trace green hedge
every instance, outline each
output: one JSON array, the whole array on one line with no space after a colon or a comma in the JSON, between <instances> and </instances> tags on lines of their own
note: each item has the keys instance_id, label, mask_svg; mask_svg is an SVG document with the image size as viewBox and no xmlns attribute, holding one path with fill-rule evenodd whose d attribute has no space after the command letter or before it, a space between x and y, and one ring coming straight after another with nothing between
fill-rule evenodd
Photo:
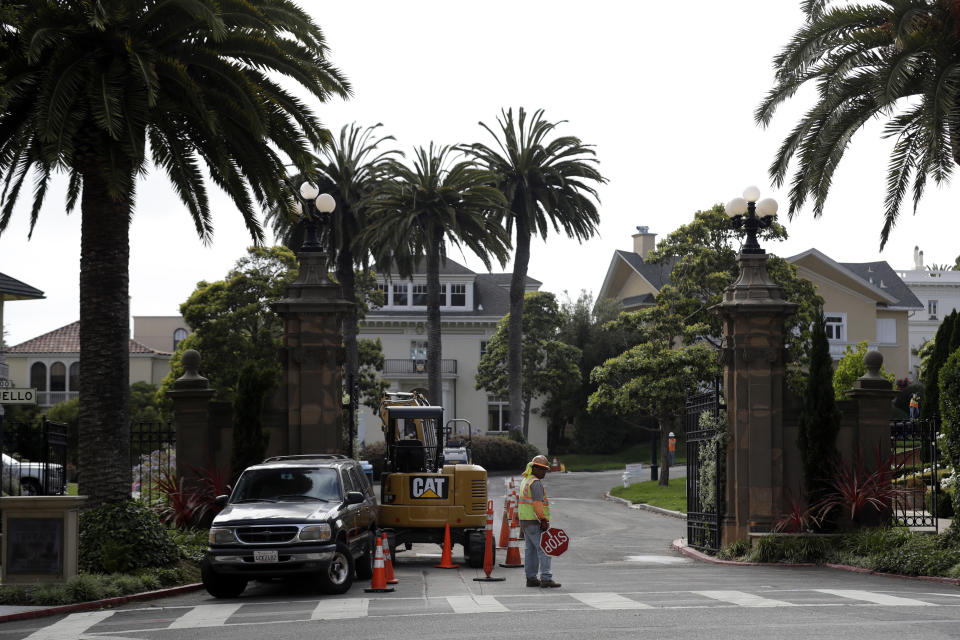
<instances>
[{"instance_id":1,"label":"green hedge","mask_svg":"<svg viewBox=\"0 0 960 640\"><path fill-rule=\"evenodd\" d=\"M140 569L169 567L179 560L179 549L154 511L141 503L129 500L124 502L106 504L82 512L79 519L79 554L78 563L81 571L91 573L126 573Z\"/></svg>"},{"instance_id":2,"label":"green hedge","mask_svg":"<svg viewBox=\"0 0 960 640\"><path fill-rule=\"evenodd\" d=\"M495 436L477 436L472 439L472 448L473 462L489 470L510 470L518 473L522 472L529 461L540 452L534 445L527 443L521 443L507 437Z\"/></svg>"}]
</instances>

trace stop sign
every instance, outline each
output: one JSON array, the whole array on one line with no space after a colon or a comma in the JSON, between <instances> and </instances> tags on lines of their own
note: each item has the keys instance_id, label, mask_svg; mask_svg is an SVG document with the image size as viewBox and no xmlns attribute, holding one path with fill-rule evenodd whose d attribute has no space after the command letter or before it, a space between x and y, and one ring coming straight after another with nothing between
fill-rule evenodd
<instances>
[{"instance_id":1,"label":"stop sign","mask_svg":"<svg viewBox=\"0 0 960 640\"><path fill-rule=\"evenodd\" d=\"M569 542L569 536L561 529L552 527L541 534L540 545L546 554L553 556L559 556L568 550Z\"/></svg>"}]
</instances>

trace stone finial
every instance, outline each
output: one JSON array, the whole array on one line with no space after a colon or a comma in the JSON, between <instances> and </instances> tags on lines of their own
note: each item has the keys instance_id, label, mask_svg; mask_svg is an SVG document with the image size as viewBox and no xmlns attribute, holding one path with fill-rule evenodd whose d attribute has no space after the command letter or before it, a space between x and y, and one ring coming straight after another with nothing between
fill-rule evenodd
<instances>
[{"instance_id":1,"label":"stone finial","mask_svg":"<svg viewBox=\"0 0 960 640\"><path fill-rule=\"evenodd\" d=\"M186 372L174 382L175 389L205 389L209 387L209 380L198 373L201 360L201 356L197 350L189 349L182 354L181 361Z\"/></svg>"},{"instance_id":2,"label":"stone finial","mask_svg":"<svg viewBox=\"0 0 960 640\"><path fill-rule=\"evenodd\" d=\"M887 378L879 373L883 364L883 356L878 350L869 350L864 357L864 362L867 370L866 374L857 379L854 383L854 389L891 390L893 385Z\"/></svg>"}]
</instances>

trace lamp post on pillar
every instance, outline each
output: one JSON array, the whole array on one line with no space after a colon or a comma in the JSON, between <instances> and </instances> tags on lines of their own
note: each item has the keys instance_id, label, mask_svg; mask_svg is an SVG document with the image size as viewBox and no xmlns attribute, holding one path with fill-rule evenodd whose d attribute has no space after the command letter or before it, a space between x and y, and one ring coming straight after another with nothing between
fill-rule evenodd
<instances>
[{"instance_id":1,"label":"lamp post on pillar","mask_svg":"<svg viewBox=\"0 0 960 640\"><path fill-rule=\"evenodd\" d=\"M321 227L328 227L331 215L337 204L330 194L321 194L316 186L304 181L295 192L294 208L304 216L305 233L303 242L298 252L299 270L297 279L287 288L286 297L271 305L283 322L283 341L280 355L286 400L287 428L284 449L289 454L317 453L349 453L341 419L341 367L345 359L342 344L342 321L354 303L343 299L340 287L329 279Z\"/></svg>"},{"instance_id":2,"label":"lamp post on pillar","mask_svg":"<svg viewBox=\"0 0 960 640\"><path fill-rule=\"evenodd\" d=\"M772 199L759 200L760 192L756 187L748 187L741 198L734 198L725 207L733 227L746 229L747 237L738 258L740 273L737 281L728 287L717 309L723 319L723 345L721 359L724 369L724 390L727 404L730 440L727 452L725 506L721 545L746 538L752 533L767 533L783 513L783 406L786 366L784 320L795 311L796 305L784 300L782 288L770 280L766 267L767 255L756 240L758 232L772 225L778 204Z\"/></svg>"}]
</instances>

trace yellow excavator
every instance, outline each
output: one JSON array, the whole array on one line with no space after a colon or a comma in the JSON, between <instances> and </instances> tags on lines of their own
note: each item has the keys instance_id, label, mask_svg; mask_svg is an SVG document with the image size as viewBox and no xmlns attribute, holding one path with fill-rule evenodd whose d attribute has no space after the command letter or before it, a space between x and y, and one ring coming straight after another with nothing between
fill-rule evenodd
<instances>
[{"instance_id":1,"label":"yellow excavator","mask_svg":"<svg viewBox=\"0 0 960 640\"><path fill-rule=\"evenodd\" d=\"M446 524L450 526L452 544L462 545L466 562L471 567L483 567L487 498L487 474L484 468L470 463L446 463L444 453L451 430L443 424L443 407L430 405L420 392L384 392L379 410L386 447L385 469L381 477L380 524L386 530L392 546L410 549L413 543L424 542L443 544ZM456 444L459 449L463 443L458 435Z\"/></svg>"}]
</instances>

